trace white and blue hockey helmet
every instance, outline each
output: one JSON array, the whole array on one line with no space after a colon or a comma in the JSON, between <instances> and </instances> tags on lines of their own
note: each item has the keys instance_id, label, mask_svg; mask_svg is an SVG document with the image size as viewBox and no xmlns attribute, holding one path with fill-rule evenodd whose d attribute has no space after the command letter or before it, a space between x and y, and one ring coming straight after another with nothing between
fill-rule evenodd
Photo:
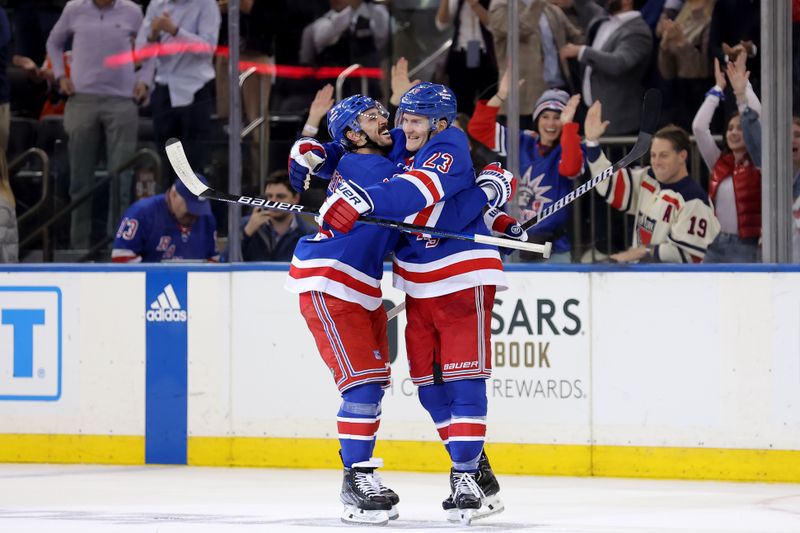
<instances>
[{"instance_id":1,"label":"white and blue hockey helmet","mask_svg":"<svg viewBox=\"0 0 800 533\"><path fill-rule=\"evenodd\" d=\"M381 103L368 96L360 95L354 95L344 99L332 107L327 114L328 131L333 140L340 143L346 147L352 144L346 137L346 131L351 130L357 133L362 131L359 122L359 116L367 116L365 112L371 109L376 109L379 115L388 119L389 113Z\"/></svg>"},{"instance_id":2,"label":"white and blue hockey helmet","mask_svg":"<svg viewBox=\"0 0 800 533\"><path fill-rule=\"evenodd\" d=\"M396 115L395 126L400 127L402 123L402 118L405 113L421 116L429 118L431 131L436 130L439 120L446 120L448 127L452 125L456 118L457 112L457 102L453 91L444 85L427 82L423 82L416 85L406 92L401 99Z\"/></svg>"}]
</instances>

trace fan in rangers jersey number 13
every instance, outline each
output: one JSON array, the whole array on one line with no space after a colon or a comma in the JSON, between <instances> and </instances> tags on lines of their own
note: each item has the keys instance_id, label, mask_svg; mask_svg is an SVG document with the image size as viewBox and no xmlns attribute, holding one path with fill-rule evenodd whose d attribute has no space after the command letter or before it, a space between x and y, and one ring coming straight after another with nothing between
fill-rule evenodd
<instances>
[{"instance_id":1,"label":"fan in rangers jersey number 13","mask_svg":"<svg viewBox=\"0 0 800 533\"><path fill-rule=\"evenodd\" d=\"M216 251L216 223L208 201L193 195L180 180L176 180L167 192L140 200L131 205L124 214L117 231L112 250L112 262L156 262L174 260L215 260L219 257ZM205 184L207 183L204 177L198 174L198 178Z\"/></svg>"}]
</instances>

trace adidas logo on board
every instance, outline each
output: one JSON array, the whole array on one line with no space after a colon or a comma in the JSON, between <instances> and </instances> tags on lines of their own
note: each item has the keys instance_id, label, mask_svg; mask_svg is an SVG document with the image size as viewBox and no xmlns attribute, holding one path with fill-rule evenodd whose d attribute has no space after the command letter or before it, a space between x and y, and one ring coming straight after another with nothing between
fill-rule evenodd
<instances>
[{"instance_id":1,"label":"adidas logo on board","mask_svg":"<svg viewBox=\"0 0 800 533\"><path fill-rule=\"evenodd\" d=\"M151 304L146 313L146 320L152 322L183 322L187 321L187 311L183 310L171 284L168 284Z\"/></svg>"}]
</instances>

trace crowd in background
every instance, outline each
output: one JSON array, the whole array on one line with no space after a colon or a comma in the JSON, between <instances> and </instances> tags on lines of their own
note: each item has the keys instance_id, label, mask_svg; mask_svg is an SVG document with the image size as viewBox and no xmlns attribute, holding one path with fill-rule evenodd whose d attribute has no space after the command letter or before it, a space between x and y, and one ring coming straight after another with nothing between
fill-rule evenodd
<instances>
[{"instance_id":1,"label":"crowd in background","mask_svg":"<svg viewBox=\"0 0 800 533\"><path fill-rule=\"evenodd\" d=\"M390 69L404 55L417 64L434 51L412 47L413 36L453 39L449 50L422 75L450 86L456 95L463 130L489 100L499 129L506 121L505 93L498 90L508 67L507 13L509 1L519 2L519 123L536 142L529 160L532 170L559 146L563 125L573 121L582 136L592 104L602 103L603 135L636 135L642 97L646 88L657 87L665 97L659 126L673 125L692 134L705 166L693 177L707 196L720 228L704 260L749 262L760 260L760 2L756 0L440 0L434 9L419 9L366 0L240 0L240 60L259 69L242 84L243 122L316 112L333 102L329 85L337 74L323 74L323 67L345 67L357 63L366 68L366 82L352 77L344 86L344 96L364 91L385 103L397 97ZM117 220L111 206L120 201L120 210L133 209L143 196L159 196L153 207L166 224L183 216L169 240L154 239L161 259L188 258L179 249L201 233L205 242L224 227L225 206L194 205L177 190L163 148L168 138L181 138L191 164L216 188L227 189L227 172L214 151L227 146L224 124L228 115L227 0L7 0L0 12L0 242L4 260L16 261L15 188L25 197L24 185L12 180L5 162L34 145L53 148L42 141L41 126L38 139L13 134L12 117L62 128L65 166L56 178L55 191L65 204L91 194L98 166L111 170L124 167L145 143L160 155L163 193L143 186L137 165L119 173L117 187L77 205L57 226L70 228L63 236L64 248L88 250L103 236L116 233L114 249L142 240L141 227L132 227L130 211ZM258 127L244 142L242 192L300 201L281 174L291 143L279 143L281 135L291 140L302 133L303 121L287 134L276 120L261 139ZM577 224L567 219L545 237L562 241L566 261L580 261L588 248L592 258L607 258L630 247L629 220L603 216L589 222L585 208ZM307 221L254 211L242 223L244 260L290 260L293 243L304 233L315 231ZM800 119L793 119L793 175L777 178L793 182L795 261L800 263ZM793 116L800 116L800 0L792 0ZM528 195L522 209L536 209L556 199L536 186L537 175L520 176ZM505 155L503 147L474 137L474 160ZM259 150L270 150L270 176L266 183L258 178ZM301 134L326 138L320 115L305 122L314 130ZM142 260L146 253L126 248L114 260ZM217 252L204 243L197 259L217 258ZM571 187L590 166L587 161L566 183ZM17 215L32 202L18 195ZM194 225L205 217L212 218L202 233ZM571 108L569 121L559 118L567 104ZM569 242L589 242L579 249Z\"/></svg>"}]
</instances>

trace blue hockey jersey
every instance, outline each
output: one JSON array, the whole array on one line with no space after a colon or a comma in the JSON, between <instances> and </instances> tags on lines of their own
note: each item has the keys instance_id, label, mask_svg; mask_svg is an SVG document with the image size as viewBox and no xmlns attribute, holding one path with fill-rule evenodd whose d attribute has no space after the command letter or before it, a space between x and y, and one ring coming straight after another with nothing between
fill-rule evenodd
<instances>
[{"instance_id":1,"label":"blue hockey jersey","mask_svg":"<svg viewBox=\"0 0 800 533\"><path fill-rule=\"evenodd\" d=\"M398 166L402 165L405 171L395 175L390 181L365 188L375 206L372 216L398 218L411 223L486 235L490 233L483 221L482 210L486 203L486 196L475 184L475 175L465 133L455 128L449 128L437 134L414 155L405 150L405 138L400 129L400 138L395 137L397 129L393 133L396 142L390 155ZM434 238L423 235L403 234L396 250L393 269L393 282L395 287L416 298L434 297L481 285L495 285L500 290L507 288L506 280L498 250L493 246L463 240Z\"/></svg>"},{"instance_id":2,"label":"blue hockey jersey","mask_svg":"<svg viewBox=\"0 0 800 533\"><path fill-rule=\"evenodd\" d=\"M347 234L321 229L316 235L303 237L296 246L285 287L292 292L320 291L350 302L356 303L369 310L377 309L382 303L380 284L383 272L383 261L396 245L399 236L396 230L370 224L359 223ZM381 155L346 153L340 161L329 186L329 191L334 190L339 180L344 178L365 187L387 180L396 172L396 166Z\"/></svg>"},{"instance_id":3,"label":"blue hockey jersey","mask_svg":"<svg viewBox=\"0 0 800 533\"><path fill-rule=\"evenodd\" d=\"M191 227L181 226L170 212L168 208L165 194L160 194L137 201L127 209L118 228L112 250L112 262L158 262L166 260L204 260L216 258L216 222L212 214L200 217Z\"/></svg>"}]
</instances>

